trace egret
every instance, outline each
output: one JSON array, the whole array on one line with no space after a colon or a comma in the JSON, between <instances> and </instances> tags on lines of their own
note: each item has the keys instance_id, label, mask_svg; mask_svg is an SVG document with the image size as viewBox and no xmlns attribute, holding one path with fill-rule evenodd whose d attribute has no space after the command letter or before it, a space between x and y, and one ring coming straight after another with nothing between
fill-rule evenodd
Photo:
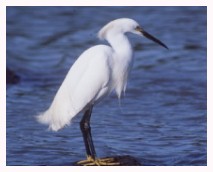
<instances>
[{"instance_id":1,"label":"egret","mask_svg":"<svg viewBox=\"0 0 213 172\"><path fill-rule=\"evenodd\" d=\"M134 34L143 36L159 44L168 50L168 47L162 42L145 31L135 20L127 18L121 18L112 21L107 24L99 31L98 35L99 39L108 41L109 45L97 45L90 48L83 52L75 62L70 69L59 89L56 94L50 108L37 116L39 122L49 125L49 130L57 131L70 124L73 117L80 113L84 113L82 119L80 122L80 128L82 132L84 142L87 156L87 160L80 162L79 164L89 162L98 165L103 165L102 161L96 157L96 152L93 144L90 125L90 119L93 107L94 106L113 91L115 91L119 99L120 99L122 92L125 92L128 78L133 62L133 51L130 43L126 35L129 32Z\"/></svg>"}]
</instances>

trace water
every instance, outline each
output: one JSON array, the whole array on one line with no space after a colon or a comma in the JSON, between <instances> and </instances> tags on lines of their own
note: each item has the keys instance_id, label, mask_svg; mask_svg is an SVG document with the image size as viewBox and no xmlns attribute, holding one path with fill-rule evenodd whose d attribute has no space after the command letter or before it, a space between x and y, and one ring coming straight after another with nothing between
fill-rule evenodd
<instances>
[{"instance_id":1,"label":"water","mask_svg":"<svg viewBox=\"0 0 213 172\"><path fill-rule=\"evenodd\" d=\"M129 35L135 50L135 56L134 67L128 85L126 94L123 98L120 105L114 94L95 107L91 122L96 151L99 157L119 155L130 155L136 157L143 165L197 165L202 166L207 164L207 91L206 58L207 20L206 7L7 7L7 66L11 67L21 78L21 83L14 85L7 85L7 165L68 165L75 161L85 159L85 150L79 127L80 115L73 120L72 125L56 133L47 131L47 127L35 122L35 115L47 109L68 70L75 60L85 49L102 42L97 39L96 34L100 28L110 20L122 17L128 17L136 20L149 32L164 42L170 48L169 52L152 41L135 36Z\"/></svg>"}]
</instances>

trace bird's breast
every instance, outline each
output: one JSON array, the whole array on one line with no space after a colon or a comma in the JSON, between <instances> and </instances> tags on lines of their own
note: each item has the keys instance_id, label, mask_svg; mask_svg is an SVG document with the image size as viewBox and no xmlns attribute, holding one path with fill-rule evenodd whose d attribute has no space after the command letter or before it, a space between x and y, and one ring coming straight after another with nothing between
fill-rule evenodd
<instances>
[{"instance_id":1,"label":"bird's breast","mask_svg":"<svg viewBox=\"0 0 213 172\"><path fill-rule=\"evenodd\" d=\"M127 58L117 58L115 57L113 65L113 70L112 74L113 78L113 82L114 88L119 98L121 97L122 90L123 91L125 91L129 74L131 70L133 61L132 55L130 58L130 56Z\"/></svg>"}]
</instances>

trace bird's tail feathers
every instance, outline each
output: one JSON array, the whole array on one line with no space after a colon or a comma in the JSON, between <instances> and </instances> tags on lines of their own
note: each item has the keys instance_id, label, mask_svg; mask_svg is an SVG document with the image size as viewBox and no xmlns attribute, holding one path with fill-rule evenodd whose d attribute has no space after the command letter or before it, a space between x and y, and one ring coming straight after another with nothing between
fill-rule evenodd
<instances>
[{"instance_id":1,"label":"bird's tail feathers","mask_svg":"<svg viewBox=\"0 0 213 172\"><path fill-rule=\"evenodd\" d=\"M37 121L40 123L47 125L49 125L49 128L48 129L52 131L57 131L65 127L65 126L70 124L70 119L67 119L59 118L52 113L50 112L52 111L48 110L44 112L39 114L39 115L36 116Z\"/></svg>"}]
</instances>

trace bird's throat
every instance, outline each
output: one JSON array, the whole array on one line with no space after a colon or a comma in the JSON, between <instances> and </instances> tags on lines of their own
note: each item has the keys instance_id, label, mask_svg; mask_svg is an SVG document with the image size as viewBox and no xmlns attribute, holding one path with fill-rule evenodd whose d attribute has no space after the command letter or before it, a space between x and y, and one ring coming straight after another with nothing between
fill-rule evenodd
<instances>
[{"instance_id":1,"label":"bird's throat","mask_svg":"<svg viewBox=\"0 0 213 172\"><path fill-rule=\"evenodd\" d=\"M113 34L108 37L107 36L107 40L115 52L115 53L119 55L119 57L128 58L132 58L133 53L131 44L130 43L127 37L125 36L127 35L121 34Z\"/></svg>"}]
</instances>

